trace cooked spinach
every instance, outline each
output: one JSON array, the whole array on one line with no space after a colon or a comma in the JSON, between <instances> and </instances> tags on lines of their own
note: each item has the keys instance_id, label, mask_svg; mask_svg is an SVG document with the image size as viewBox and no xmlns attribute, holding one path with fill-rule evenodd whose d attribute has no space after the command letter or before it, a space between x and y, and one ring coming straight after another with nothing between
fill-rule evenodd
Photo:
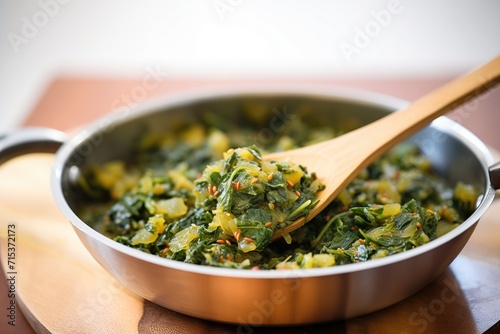
<instances>
[{"instance_id":1,"label":"cooked spinach","mask_svg":"<svg viewBox=\"0 0 500 334\"><path fill-rule=\"evenodd\" d=\"M333 136L337 133L328 128L306 130L305 122L296 116L287 131L262 147L240 145L248 138L255 138L255 130L243 128L230 132L230 125L217 129L214 123L210 126L195 124L177 133L146 139L139 143L133 166L121 161L112 161L86 171L82 189L95 201L97 197L106 203L100 211L95 205L88 205L89 212L81 214L111 238L130 247L165 258L197 264L232 268L289 269L322 267L368 261L409 250L429 242L459 225L473 211L478 194L472 186L460 183L453 189L432 172L432 165L413 144L401 144L361 172L326 209L306 225L291 234L291 238L269 243L273 231L308 213L316 204L316 194L323 187L314 173L310 174L301 166L281 161L262 161L262 152L293 148ZM211 117L222 125L222 119Z\"/></svg>"}]
</instances>

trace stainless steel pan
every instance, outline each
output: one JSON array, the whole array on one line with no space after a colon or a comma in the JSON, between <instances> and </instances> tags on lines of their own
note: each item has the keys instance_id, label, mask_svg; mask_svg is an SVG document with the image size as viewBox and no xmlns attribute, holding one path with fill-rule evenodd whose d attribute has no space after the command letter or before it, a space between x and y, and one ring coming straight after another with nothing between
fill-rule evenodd
<instances>
[{"instance_id":1,"label":"stainless steel pan","mask_svg":"<svg viewBox=\"0 0 500 334\"><path fill-rule=\"evenodd\" d=\"M86 224L75 212L85 200L73 184L81 169L92 164L128 157L136 139L144 133L169 131L172 126L197 119L200 114L207 111L215 112L230 120L240 111L250 105L256 105L270 113L271 117L291 117L293 111L304 106L311 109L310 120L337 127L341 123L347 131L372 121L404 106L406 102L393 98L363 91L321 86L286 85L278 87L247 87L196 91L162 98L139 106L134 109L123 108L100 119L69 138L63 133L48 129L22 129L0 139L0 162L27 152L57 152L52 173L51 185L55 202L71 223L82 242L98 262L124 286L146 299L175 311L200 318L243 325L292 325L331 321L349 318L372 312L401 301L426 286L445 270L466 244L476 225L495 197L495 189L500 189L500 172L486 146L468 130L444 116L411 138L432 161L437 171L451 182L461 180L475 185L482 193L475 212L459 227L430 243L409 251L369 262L326 268L291 271L251 271L206 267L168 260L127 247L107 238ZM261 131L280 131L270 123Z\"/></svg>"}]
</instances>

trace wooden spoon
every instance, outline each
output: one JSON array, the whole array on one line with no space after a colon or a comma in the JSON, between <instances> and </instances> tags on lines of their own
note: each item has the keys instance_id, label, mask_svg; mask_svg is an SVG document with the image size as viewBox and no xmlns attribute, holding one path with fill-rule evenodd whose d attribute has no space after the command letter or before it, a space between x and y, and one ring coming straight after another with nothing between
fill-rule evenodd
<instances>
[{"instance_id":1,"label":"wooden spoon","mask_svg":"<svg viewBox=\"0 0 500 334\"><path fill-rule=\"evenodd\" d=\"M471 99L476 97L499 82L500 74L500 55L491 61L471 72L424 96L407 107L360 128L333 139L298 149L264 155L264 160L289 161L305 166L309 172L315 172L320 180L326 187L318 196L319 202L306 217L302 217L283 228L274 232L271 240L275 240L297 229L313 218L322 210L367 166L396 144L402 141L427 125L433 120Z\"/></svg>"}]
</instances>

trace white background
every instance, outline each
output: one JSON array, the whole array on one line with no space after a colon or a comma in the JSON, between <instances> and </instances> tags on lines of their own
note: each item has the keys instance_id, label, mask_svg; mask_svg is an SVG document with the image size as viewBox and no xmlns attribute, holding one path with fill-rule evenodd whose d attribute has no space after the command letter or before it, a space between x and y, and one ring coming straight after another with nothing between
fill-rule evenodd
<instances>
[{"instance_id":1,"label":"white background","mask_svg":"<svg viewBox=\"0 0 500 334\"><path fill-rule=\"evenodd\" d=\"M277 76L320 78L362 78L427 77L460 74L500 54L500 0L434 0L319 1L221 0L194 1L54 0L0 0L0 132L12 129L20 124L53 78L61 74L108 77L125 76L142 76L148 65L167 70L171 78L200 77L210 78L260 76L268 77ZM356 48L351 54L344 52Z\"/></svg>"}]
</instances>

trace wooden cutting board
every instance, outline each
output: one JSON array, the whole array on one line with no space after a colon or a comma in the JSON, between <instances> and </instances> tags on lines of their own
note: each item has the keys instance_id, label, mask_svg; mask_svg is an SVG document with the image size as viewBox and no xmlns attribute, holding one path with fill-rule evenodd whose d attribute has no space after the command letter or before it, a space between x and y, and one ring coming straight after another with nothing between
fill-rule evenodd
<instances>
[{"instance_id":1,"label":"wooden cutting board","mask_svg":"<svg viewBox=\"0 0 500 334\"><path fill-rule=\"evenodd\" d=\"M0 283L0 333L201 333L357 333L361 332L384 333L490 333L499 332L500 307L500 233L500 201L496 201L482 219L467 246L447 270L430 285L404 301L378 312L351 320L305 327L279 328L251 328L210 322L182 315L155 305L129 292L102 269L81 244L71 225L59 211L52 199L49 183L49 179L53 156L46 154L32 154L11 161L0 167L0 259L5 277ZM15 316L15 326L9 325L11 315Z\"/></svg>"}]
</instances>

